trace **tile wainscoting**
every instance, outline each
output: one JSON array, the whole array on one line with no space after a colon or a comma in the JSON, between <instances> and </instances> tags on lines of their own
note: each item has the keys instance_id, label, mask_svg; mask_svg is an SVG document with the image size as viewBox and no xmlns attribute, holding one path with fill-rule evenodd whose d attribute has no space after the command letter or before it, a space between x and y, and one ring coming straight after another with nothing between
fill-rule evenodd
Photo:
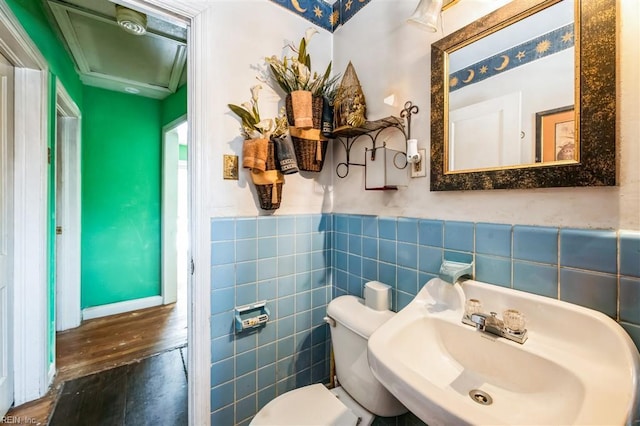
<instances>
[{"instance_id":1,"label":"tile wainscoting","mask_svg":"<svg viewBox=\"0 0 640 426\"><path fill-rule=\"evenodd\" d=\"M319 214L241 218L216 218L211 221L212 267L212 341L211 392L212 424L247 424L255 413L270 400L283 392L311 383L329 381L329 332L322 319L330 298L345 294L362 295L364 283L375 279L393 287L393 310L400 310L410 302L424 283L436 276L443 259L474 259L474 276L477 280L559 299L601 311L619 322L640 348L640 232L546 227L342 214ZM232 329L234 306L251 303L266 299L273 317L268 325L254 333L235 335ZM397 424L411 423L417 419L409 418Z\"/></svg>"}]
</instances>

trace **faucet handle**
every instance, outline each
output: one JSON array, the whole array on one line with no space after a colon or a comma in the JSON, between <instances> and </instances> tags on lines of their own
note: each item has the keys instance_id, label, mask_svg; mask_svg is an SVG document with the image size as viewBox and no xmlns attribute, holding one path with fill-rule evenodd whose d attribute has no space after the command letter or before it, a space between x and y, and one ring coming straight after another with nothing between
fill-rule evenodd
<instances>
[{"instance_id":1,"label":"faucet handle","mask_svg":"<svg viewBox=\"0 0 640 426\"><path fill-rule=\"evenodd\" d=\"M470 318L472 314L482 312L482 304L478 299L470 298L472 299L468 299L465 303L465 313L466 317Z\"/></svg>"},{"instance_id":2,"label":"faucet handle","mask_svg":"<svg viewBox=\"0 0 640 426\"><path fill-rule=\"evenodd\" d=\"M525 329L525 318L523 314L519 311L514 309L508 309L503 312L503 320L505 328L510 332L515 333L522 333Z\"/></svg>"}]
</instances>

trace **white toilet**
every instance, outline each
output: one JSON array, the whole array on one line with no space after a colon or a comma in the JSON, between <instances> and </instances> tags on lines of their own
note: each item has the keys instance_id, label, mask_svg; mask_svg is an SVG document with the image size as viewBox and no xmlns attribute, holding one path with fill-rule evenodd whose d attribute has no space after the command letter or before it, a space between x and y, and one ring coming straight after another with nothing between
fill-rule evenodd
<instances>
[{"instance_id":1,"label":"white toilet","mask_svg":"<svg viewBox=\"0 0 640 426\"><path fill-rule=\"evenodd\" d=\"M330 301L327 310L333 345L337 377L340 386L330 390L320 383L296 389L279 396L263 407L252 420L250 426L300 426L304 425L341 426L370 425L376 416L390 417L405 413L407 409L380 384L371 372L367 357L367 341L371 334L381 325L396 314L389 310L390 290L389 286L376 282L370 282L365 285L365 300L352 296L342 296Z\"/></svg>"}]
</instances>

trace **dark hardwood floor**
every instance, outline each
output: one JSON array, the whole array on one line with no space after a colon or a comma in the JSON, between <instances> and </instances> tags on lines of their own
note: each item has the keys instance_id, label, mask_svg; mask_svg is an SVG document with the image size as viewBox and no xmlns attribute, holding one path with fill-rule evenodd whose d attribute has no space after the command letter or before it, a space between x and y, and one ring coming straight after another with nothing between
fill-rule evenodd
<instances>
[{"instance_id":1,"label":"dark hardwood floor","mask_svg":"<svg viewBox=\"0 0 640 426\"><path fill-rule=\"evenodd\" d=\"M86 321L78 328L58 333L56 339L56 360L57 372L54 382L49 391L43 398L10 409L6 416L8 420L20 419L23 424L40 425L48 425L50 418L66 382L132 363L138 363L142 360L186 345L187 337L187 315L186 302L166 305ZM74 425L68 422L58 424Z\"/></svg>"}]
</instances>

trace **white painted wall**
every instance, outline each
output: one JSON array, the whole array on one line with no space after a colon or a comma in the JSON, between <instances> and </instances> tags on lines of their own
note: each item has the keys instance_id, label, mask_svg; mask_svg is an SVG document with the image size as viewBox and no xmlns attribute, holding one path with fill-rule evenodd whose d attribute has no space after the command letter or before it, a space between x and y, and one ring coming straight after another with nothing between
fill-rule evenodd
<instances>
[{"instance_id":1,"label":"white painted wall","mask_svg":"<svg viewBox=\"0 0 640 426\"><path fill-rule=\"evenodd\" d=\"M389 192L365 191L363 170L354 166L346 179L335 178L334 212L355 213L515 224L550 225L567 227L640 229L640 142L640 117L639 39L640 5L635 0L618 0L618 99L619 187L555 188L524 190L429 192L429 177L412 180L408 188ZM429 148L430 82L430 44L443 37L442 33L429 33L406 24L406 19L416 6L417 0L374 0L334 34L334 61L336 70L343 71L350 59L353 63L366 96L369 120L399 113L405 100L411 100L420 107L420 112L412 121L412 136L419 140L419 147ZM443 13L445 36L509 1L463 0ZM391 108L383 103L383 98L395 92L398 105ZM334 144L336 161L343 156L338 145ZM357 145L353 152L363 150L363 145Z\"/></svg>"},{"instance_id":2,"label":"white painted wall","mask_svg":"<svg viewBox=\"0 0 640 426\"><path fill-rule=\"evenodd\" d=\"M312 26L308 21L267 0L219 0L212 3L206 12L205 25L211 28L210 55L203 59L208 80L207 87L211 90L206 113L210 120L208 127L211 131L206 137L207 162L204 168L209 175L206 180L211 188L207 208L211 216L252 216L269 213L261 210L247 169L240 169L240 181L222 180L223 154L237 154L241 159L242 141L239 122L227 107L228 103L239 104L250 100L250 87L261 82L255 78L259 73L258 67L264 65L264 57L274 55L281 57L285 43L289 40L297 46L306 29ZM333 172L329 151L326 165L321 173L307 172L286 176L281 206L274 214L295 214L327 212L331 210L330 186ZM312 70L322 73L331 59L331 33L318 28L319 33L312 38L308 49L312 58ZM260 94L259 107L262 118L274 117L284 102L282 94L269 89L262 83L265 89Z\"/></svg>"}]
</instances>

